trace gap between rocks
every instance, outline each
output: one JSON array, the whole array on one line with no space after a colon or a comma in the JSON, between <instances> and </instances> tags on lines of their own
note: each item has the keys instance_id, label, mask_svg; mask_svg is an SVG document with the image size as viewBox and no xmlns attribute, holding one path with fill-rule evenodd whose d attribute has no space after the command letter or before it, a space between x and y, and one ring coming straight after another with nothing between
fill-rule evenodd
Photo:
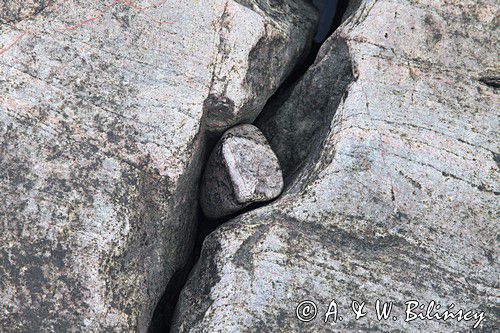
<instances>
[{"instance_id":1,"label":"gap between rocks","mask_svg":"<svg viewBox=\"0 0 500 333\"><path fill-rule=\"evenodd\" d=\"M206 217L200 209L198 209L197 224L194 247L191 255L184 267L174 273L155 309L148 332L152 333L169 332L177 301L193 267L199 259L205 238L219 226L239 215L270 203L256 203L247 207L242 211L218 220L211 220ZM295 85L300 78L306 73L309 68L315 61L319 51L324 41L318 43L313 41L311 46L277 90L269 99L263 109L268 106L286 91ZM326 39L341 25L343 16L348 8L350 0L339 0L336 13ZM204 166L212 149L218 141L218 137L212 137L208 134L203 166Z\"/></svg>"}]
</instances>

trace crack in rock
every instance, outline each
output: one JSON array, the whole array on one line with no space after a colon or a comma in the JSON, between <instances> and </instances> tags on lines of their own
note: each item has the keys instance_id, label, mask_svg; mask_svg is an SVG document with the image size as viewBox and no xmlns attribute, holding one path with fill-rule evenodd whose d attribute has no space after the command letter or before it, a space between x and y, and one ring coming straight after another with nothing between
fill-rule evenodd
<instances>
[{"instance_id":1,"label":"crack in rock","mask_svg":"<svg viewBox=\"0 0 500 333\"><path fill-rule=\"evenodd\" d=\"M232 218L208 236L196 267L181 293L172 326L172 332L220 332L228 331L297 332L334 330L387 332L404 330L449 332L468 331L477 326L479 331L492 332L499 326L498 308L493 300L497 299L499 267L495 249L498 239L497 197L499 193L497 127L498 101L496 91L498 74L484 72L486 68L496 68L498 61L491 31L496 28L496 8L493 0L482 0L467 3L387 0L355 0L350 3L344 23L322 46L315 63L302 78L276 95L256 121L280 160L286 180L285 190L275 202ZM341 309L348 308L353 300L364 300L370 307L378 300L394 302L394 317L389 320L368 319L361 322L352 315L332 323L325 315L333 298ZM405 303L410 300L419 300L423 310L430 300L444 309L453 307L457 317L450 320L437 319L405 321ZM298 319L296 310L302 300L312 300L317 306L317 317ZM475 320L462 320L466 310Z\"/></svg>"}]
</instances>

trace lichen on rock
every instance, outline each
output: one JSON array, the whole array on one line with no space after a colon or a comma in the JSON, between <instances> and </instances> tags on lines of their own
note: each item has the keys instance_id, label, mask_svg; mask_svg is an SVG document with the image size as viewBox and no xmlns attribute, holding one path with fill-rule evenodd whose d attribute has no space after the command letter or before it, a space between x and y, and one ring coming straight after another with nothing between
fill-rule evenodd
<instances>
[{"instance_id":1,"label":"lichen on rock","mask_svg":"<svg viewBox=\"0 0 500 333\"><path fill-rule=\"evenodd\" d=\"M194 1L190 0L150 2L124 1L58 1L39 14L49 1L7 1L0 2L0 273L0 330L7 332L44 331L146 331L157 303L172 277L186 265L193 245L197 212L197 194L205 147L205 134L208 126L206 105L234 99L239 120L249 110L248 118L254 118L311 40L316 19L314 11L300 2L288 1L272 11L256 4L263 1L249 1L244 5L232 0ZM259 95L247 87L248 82L261 82ZM286 15L276 16L279 10L295 12L292 25ZM258 45L259 40L271 41L274 48L263 48ZM282 58L270 57L275 47L284 53ZM269 68L266 72L256 72L260 65ZM259 66L251 65L252 59L259 59ZM253 106L248 109L241 109L242 104Z\"/></svg>"},{"instance_id":2,"label":"lichen on rock","mask_svg":"<svg viewBox=\"0 0 500 333\"><path fill-rule=\"evenodd\" d=\"M0 4L0 24L5 23L12 23L21 21L21 20L29 18L37 14L50 4L51 0L3 0Z\"/></svg>"}]
</instances>

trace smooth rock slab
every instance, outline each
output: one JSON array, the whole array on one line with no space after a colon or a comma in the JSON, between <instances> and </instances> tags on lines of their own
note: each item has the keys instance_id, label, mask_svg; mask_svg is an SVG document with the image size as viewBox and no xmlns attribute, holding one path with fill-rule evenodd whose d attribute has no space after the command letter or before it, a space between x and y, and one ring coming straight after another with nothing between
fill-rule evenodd
<instances>
[{"instance_id":1,"label":"smooth rock slab","mask_svg":"<svg viewBox=\"0 0 500 333\"><path fill-rule=\"evenodd\" d=\"M265 138L258 128L252 125L247 124L238 126L226 131L214 149L210 157L203 177L200 200L202 209L207 217L214 219L223 217L239 211L252 203L269 201L277 197L283 189L283 179L278 160Z\"/></svg>"}]
</instances>

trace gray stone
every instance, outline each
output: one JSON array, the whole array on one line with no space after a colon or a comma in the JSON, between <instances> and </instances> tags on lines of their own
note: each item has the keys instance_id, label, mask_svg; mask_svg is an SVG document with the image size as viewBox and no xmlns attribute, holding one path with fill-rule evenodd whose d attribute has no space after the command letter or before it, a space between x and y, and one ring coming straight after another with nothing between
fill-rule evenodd
<instances>
[{"instance_id":1,"label":"gray stone","mask_svg":"<svg viewBox=\"0 0 500 333\"><path fill-rule=\"evenodd\" d=\"M217 24L219 32L219 40L215 40L220 51L213 68L214 81L209 90L209 96L205 104L207 115L206 124L210 130L220 134L236 124L253 122L268 99L292 70L297 59L303 55L305 47L311 44L317 24L317 13L311 4L301 0L237 0L227 2ZM253 45L253 52L247 53L240 45ZM236 20L244 23L235 25Z\"/></svg>"},{"instance_id":2,"label":"gray stone","mask_svg":"<svg viewBox=\"0 0 500 333\"><path fill-rule=\"evenodd\" d=\"M0 23L6 23L17 22L21 20L29 18L38 13L42 10L48 5L51 0L2 0L0 3Z\"/></svg>"},{"instance_id":3,"label":"gray stone","mask_svg":"<svg viewBox=\"0 0 500 333\"><path fill-rule=\"evenodd\" d=\"M212 152L206 166L202 181L200 197L200 204L206 216L212 219L218 219L235 213L253 203L269 201L278 197L283 189L283 179L278 160L264 136L257 127L249 124L244 124L232 128L224 133Z\"/></svg>"},{"instance_id":4,"label":"gray stone","mask_svg":"<svg viewBox=\"0 0 500 333\"><path fill-rule=\"evenodd\" d=\"M494 83L498 77L497 3L492 0L449 2L397 0L355 1L360 7L347 10L351 15L321 49L316 62L303 79L276 104L276 109L265 117L271 122L263 131L288 171L288 184L279 199L269 205L242 215L223 225L206 239L200 259L181 295L172 332L257 331L271 332L388 331L442 332L469 331L479 320L416 320L405 322L406 301L416 300L427 305L432 299L441 305L440 313L451 304L457 309L485 312L478 331L493 332L500 326L498 314L498 278L500 271L498 253L498 197L500 190L498 167L498 92ZM317 303L317 315L311 322L300 322L296 316L296 306L305 299ZM390 319L378 321L375 314L376 299L394 303ZM343 320L323 322L331 300L336 300ZM350 307L353 300L365 303L366 316L356 320ZM300 153L299 158L286 151L287 141L291 151Z\"/></svg>"},{"instance_id":5,"label":"gray stone","mask_svg":"<svg viewBox=\"0 0 500 333\"><path fill-rule=\"evenodd\" d=\"M268 1L187 0L160 2L110 1L108 6L99 1L54 1L41 12L18 22L0 25L0 325L2 332L145 331L157 302L174 273L186 264L193 242L197 206L196 197L201 170L207 115L218 105L230 100L234 102L236 119L260 109L305 48L314 32L315 11L299 1L284 1L270 9ZM281 50L283 57L273 57L275 50ZM8 6L21 2L3 1ZM255 96L255 87L262 90Z\"/></svg>"}]
</instances>

